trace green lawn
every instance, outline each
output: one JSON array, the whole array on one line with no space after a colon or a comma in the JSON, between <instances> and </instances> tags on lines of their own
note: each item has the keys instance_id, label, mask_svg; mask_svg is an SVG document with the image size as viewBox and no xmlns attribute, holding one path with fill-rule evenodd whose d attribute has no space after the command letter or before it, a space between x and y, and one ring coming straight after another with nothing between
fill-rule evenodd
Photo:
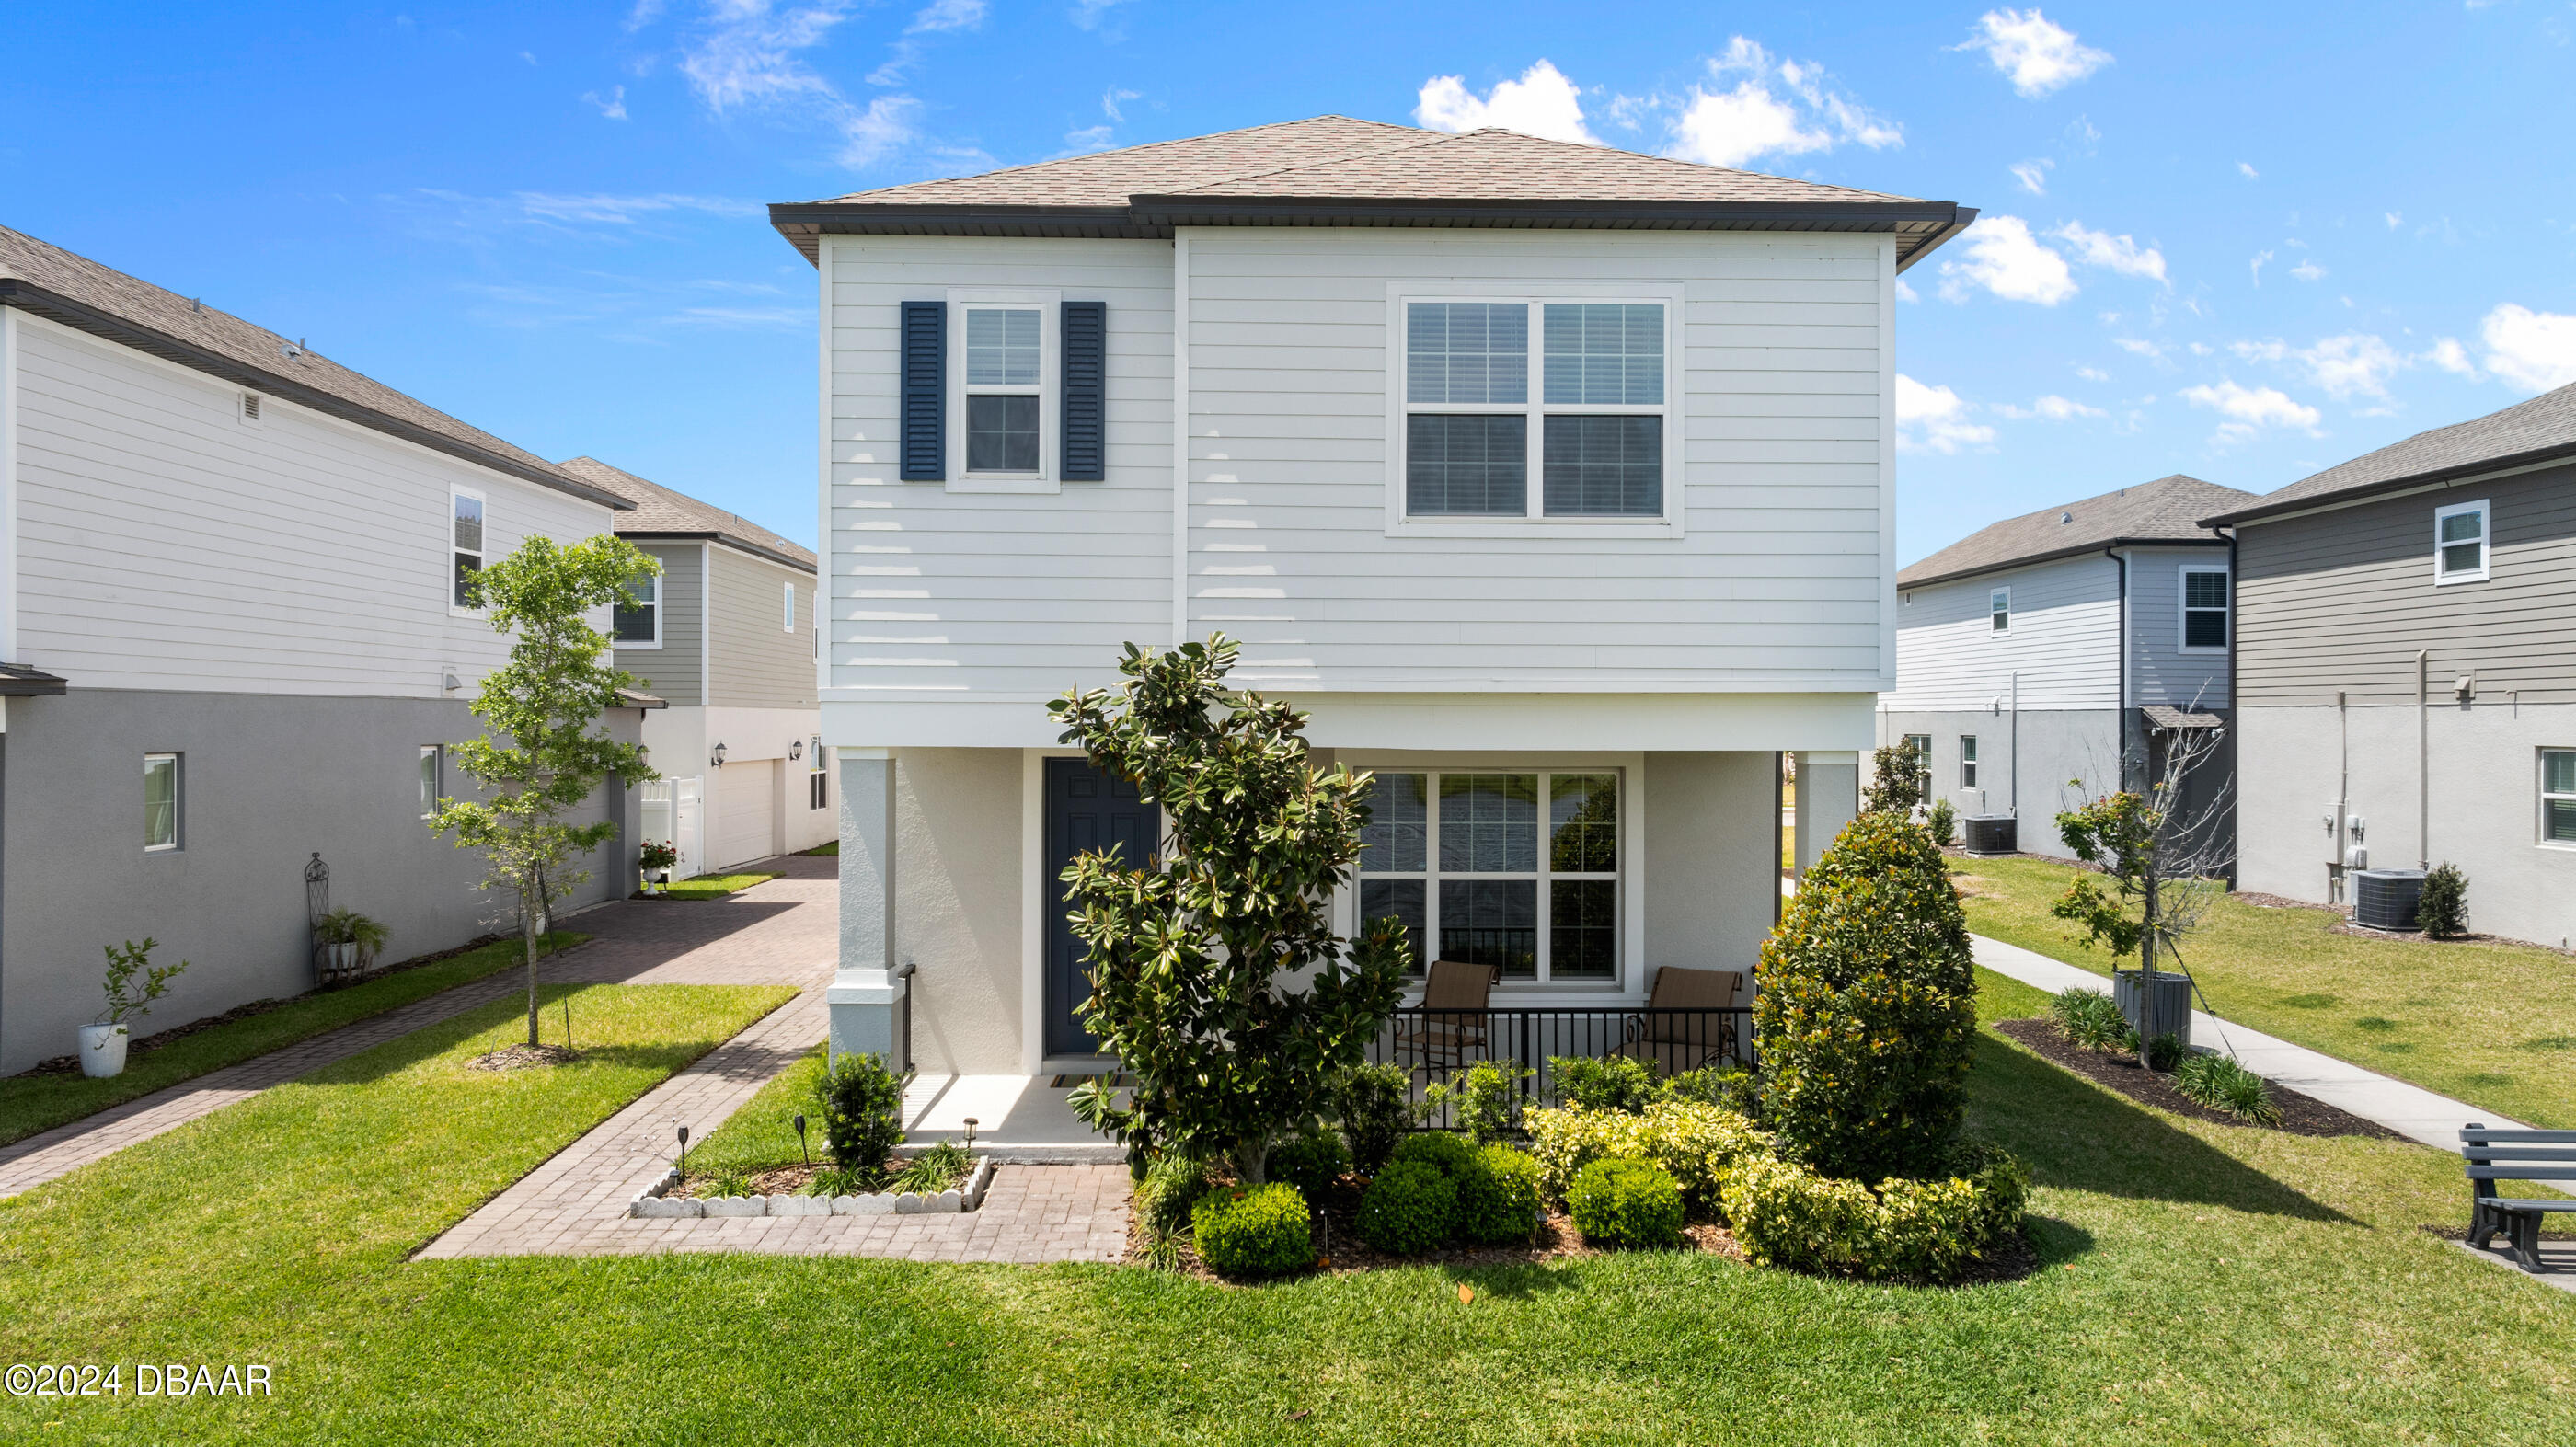
<instances>
[{"instance_id":1,"label":"green lawn","mask_svg":"<svg viewBox=\"0 0 2576 1447\"><path fill-rule=\"evenodd\" d=\"M799 852L801 855L809 857L838 857L838 841L836 839Z\"/></svg>"},{"instance_id":2,"label":"green lawn","mask_svg":"<svg viewBox=\"0 0 2576 1447\"><path fill-rule=\"evenodd\" d=\"M808 1141L814 1160L826 1160L824 1128L813 1104L813 1092L824 1071L828 1045L819 1045L768 1083L700 1144L693 1145L688 1161L693 1171L747 1170L800 1161L800 1144L792 1122L797 1113L808 1115Z\"/></svg>"},{"instance_id":3,"label":"green lawn","mask_svg":"<svg viewBox=\"0 0 2576 1447\"><path fill-rule=\"evenodd\" d=\"M777 873L748 872L722 875L706 874L672 882L668 887L669 898L676 900L703 900L719 898L780 877Z\"/></svg>"},{"instance_id":4,"label":"green lawn","mask_svg":"<svg viewBox=\"0 0 2576 1447\"><path fill-rule=\"evenodd\" d=\"M1465 1273L1430 1267L1239 1289L1125 1267L963 1268L901 1262L735 1256L406 1263L411 1250L760 1007L757 992L594 986L580 1006L585 1037L617 1046L576 1071L509 1077L470 1076L457 1062L512 1035L509 1008L389 1046L0 1205L0 1361L266 1361L277 1368L274 1400L0 1399L0 1441L849 1443L1454 1442L1723 1443L2565 1442L2576 1439L2576 1299L2470 1258L2416 1228L2466 1217L2457 1161L2406 1142L2306 1139L2158 1116L2075 1079L1992 1034L1979 1038L1975 1119L2033 1166L2032 1227L2047 1266L2022 1283L1942 1291L1894 1289L1751 1270L1709 1255L1646 1253ZM1988 977L1989 1014L2035 1012L2037 993Z\"/></svg>"},{"instance_id":5,"label":"green lawn","mask_svg":"<svg viewBox=\"0 0 2576 1447\"><path fill-rule=\"evenodd\" d=\"M2523 946L2364 937L2328 932L2336 917L2328 910L2264 908L2226 898L2205 929L2185 942L2186 961L2220 1015L2258 1030L2546 1128L2576 1128L2576 960L2554 951ZM2107 975L2108 956L2072 945L2066 925L2046 912L2073 874L2072 866L2025 859L1983 859L1954 862L1953 875L1975 881L1965 902L1972 930Z\"/></svg>"},{"instance_id":6,"label":"green lawn","mask_svg":"<svg viewBox=\"0 0 2576 1447\"><path fill-rule=\"evenodd\" d=\"M305 995L276 1010L214 1027L155 1050L133 1054L123 1075L93 1080L78 1074L0 1079L0 1144L5 1144L171 1085L413 1002L523 962L519 940L498 942L431 964L382 975L347 988ZM550 948L567 948L589 936L559 931L547 938ZM157 1027L148 1016L134 1031L139 1038Z\"/></svg>"}]
</instances>

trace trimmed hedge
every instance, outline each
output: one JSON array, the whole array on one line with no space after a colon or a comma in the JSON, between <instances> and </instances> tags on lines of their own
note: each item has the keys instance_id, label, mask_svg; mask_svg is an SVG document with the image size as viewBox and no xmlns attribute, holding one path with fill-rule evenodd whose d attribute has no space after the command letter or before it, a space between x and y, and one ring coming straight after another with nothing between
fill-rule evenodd
<instances>
[{"instance_id":1,"label":"trimmed hedge","mask_svg":"<svg viewBox=\"0 0 2576 1447\"><path fill-rule=\"evenodd\" d=\"M2027 1193L2028 1177L2016 1159L1994 1147L1971 1143L1952 1148L1946 1174L1930 1179L1888 1178L1872 1187L1856 1181L1830 1178L1798 1163L1771 1158L1748 1159L1728 1175L1724 1192L1726 1209L1737 1239L1753 1264L1864 1277L1942 1282L1955 1279L1961 1268L2019 1225Z\"/></svg>"},{"instance_id":2,"label":"trimmed hedge","mask_svg":"<svg viewBox=\"0 0 2576 1447\"><path fill-rule=\"evenodd\" d=\"M1576 1177L1567 1194L1569 1213L1588 1244L1618 1247L1667 1247L1679 1244L1684 1213L1680 1187L1670 1173L1648 1161L1633 1159L1606 1159L1588 1164Z\"/></svg>"},{"instance_id":3,"label":"trimmed hedge","mask_svg":"<svg viewBox=\"0 0 2576 1447\"><path fill-rule=\"evenodd\" d=\"M1525 1117L1546 1198L1565 1200L1576 1177L1587 1165L1602 1159L1631 1158L1654 1162L1674 1177L1692 1206L1713 1211L1719 1209L1721 1177L1741 1159L1771 1152L1771 1139L1740 1114L1697 1101L1659 1100L1637 1115L1574 1109L1532 1111Z\"/></svg>"},{"instance_id":4,"label":"trimmed hedge","mask_svg":"<svg viewBox=\"0 0 2576 1447\"><path fill-rule=\"evenodd\" d=\"M1445 1131L1423 1131L1410 1134L1398 1144L1391 1156L1391 1164L1417 1162L1432 1166L1446 1176L1454 1177L1471 1167L1478 1149L1459 1134Z\"/></svg>"},{"instance_id":5,"label":"trimmed hedge","mask_svg":"<svg viewBox=\"0 0 2576 1447\"><path fill-rule=\"evenodd\" d=\"M1356 1219L1356 1229L1364 1242L1381 1251L1398 1255L1413 1254L1446 1244L1456 1227L1458 1189L1449 1176L1425 1159L1397 1160L1376 1176L1363 1198Z\"/></svg>"},{"instance_id":6,"label":"trimmed hedge","mask_svg":"<svg viewBox=\"0 0 2576 1447\"><path fill-rule=\"evenodd\" d=\"M1200 1200L1191 1213L1194 1242L1200 1260L1218 1274L1233 1277L1264 1277L1302 1269L1314 1261L1310 1213L1306 1200L1292 1185L1276 1183L1257 1187L1235 1187L1213 1193Z\"/></svg>"},{"instance_id":7,"label":"trimmed hedge","mask_svg":"<svg viewBox=\"0 0 2576 1447\"><path fill-rule=\"evenodd\" d=\"M1461 1240L1476 1244L1496 1245L1528 1242L1535 1231L1541 1217L1540 1168L1533 1156L1512 1147L1495 1143L1476 1152L1465 1169L1452 1176L1456 1194L1456 1234Z\"/></svg>"},{"instance_id":8,"label":"trimmed hedge","mask_svg":"<svg viewBox=\"0 0 2576 1447\"><path fill-rule=\"evenodd\" d=\"M1336 1179L1348 1167L1348 1156L1338 1135L1320 1131L1291 1138L1272 1148L1267 1157L1266 1172L1269 1178L1296 1187L1310 1203L1320 1204Z\"/></svg>"}]
</instances>

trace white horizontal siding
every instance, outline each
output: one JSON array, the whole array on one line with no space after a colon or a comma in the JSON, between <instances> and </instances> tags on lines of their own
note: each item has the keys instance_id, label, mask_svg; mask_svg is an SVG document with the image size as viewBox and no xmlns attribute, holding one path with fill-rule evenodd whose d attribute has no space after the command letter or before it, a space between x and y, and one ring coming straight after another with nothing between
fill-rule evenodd
<instances>
[{"instance_id":1,"label":"white horizontal siding","mask_svg":"<svg viewBox=\"0 0 2576 1447\"><path fill-rule=\"evenodd\" d=\"M2012 695L2016 675L2023 710L2117 708L2120 700L2118 566L2110 557L2093 554L1906 591L1897 608L1898 687L1883 700L1891 711L1985 708ZM2013 590L2010 631L1997 634L1991 626L1990 590L2008 586Z\"/></svg>"},{"instance_id":2,"label":"white horizontal siding","mask_svg":"<svg viewBox=\"0 0 2576 1447\"><path fill-rule=\"evenodd\" d=\"M68 676L75 688L143 688L258 693L438 697L444 670L457 668L468 690L507 654L508 640L482 619L450 615L449 487L456 483L487 497L487 557L498 560L533 533L569 541L609 531L610 510L265 397L259 424L239 420L238 387L18 313L16 659Z\"/></svg>"}]
</instances>

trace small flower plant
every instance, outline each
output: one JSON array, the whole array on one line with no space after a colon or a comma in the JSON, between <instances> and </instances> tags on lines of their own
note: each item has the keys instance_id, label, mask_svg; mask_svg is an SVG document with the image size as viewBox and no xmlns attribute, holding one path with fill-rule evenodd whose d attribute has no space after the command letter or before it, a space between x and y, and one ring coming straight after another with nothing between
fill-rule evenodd
<instances>
[{"instance_id":1,"label":"small flower plant","mask_svg":"<svg viewBox=\"0 0 2576 1447\"><path fill-rule=\"evenodd\" d=\"M640 846L638 858L639 868L649 881L654 876L660 876L662 883L667 887L667 873L678 864L678 855L673 842L667 840L658 842L647 841Z\"/></svg>"}]
</instances>

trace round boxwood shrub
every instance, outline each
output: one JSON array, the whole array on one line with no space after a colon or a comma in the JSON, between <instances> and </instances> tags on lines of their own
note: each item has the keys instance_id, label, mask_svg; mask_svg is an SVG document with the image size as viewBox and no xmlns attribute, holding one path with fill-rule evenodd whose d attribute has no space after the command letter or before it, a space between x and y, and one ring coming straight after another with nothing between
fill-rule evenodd
<instances>
[{"instance_id":1,"label":"round boxwood shrub","mask_svg":"<svg viewBox=\"0 0 2576 1447\"><path fill-rule=\"evenodd\" d=\"M1499 1143L1477 1150L1464 1169L1452 1177L1456 1190L1456 1234L1464 1241L1480 1244L1526 1243L1540 1221L1540 1165L1529 1153Z\"/></svg>"},{"instance_id":2,"label":"round boxwood shrub","mask_svg":"<svg viewBox=\"0 0 2576 1447\"><path fill-rule=\"evenodd\" d=\"M1311 1203L1321 1203L1334 1182L1348 1166L1348 1155L1338 1135L1319 1131L1294 1137L1271 1148L1265 1167L1269 1179L1293 1186Z\"/></svg>"},{"instance_id":3,"label":"round boxwood shrub","mask_svg":"<svg viewBox=\"0 0 2576 1447\"><path fill-rule=\"evenodd\" d=\"M1587 1165L1576 1177L1567 1195L1569 1213L1588 1244L1618 1247L1666 1247L1678 1245L1684 1214L1679 1185L1671 1174L1650 1162L1633 1159L1606 1159Z\"/></svg>"},{"instance_id":4,"label":"round boxwood shrub","mask_svg":"<svg viewBox=\"0 0 2576 1447\"><path fill-rule=\"evenodd\" d=\"M1265 1277L1302 1269L1314 1261L1310 1215L1305 1198L1292 1186L1277 1183L1256 1187L1234 1187L1208 1194L1191 1212L1195 1248L1202 1262L1221 1275L1232 1277Z\"/></svg>"},{"instance_id":5,"label":"round boxwood shrub","mask_svg":"<svg viewBox=\"0 0 2576 1447\"><path fill-rule=\"evenodd\" d=\"M1454 1132L1432 1130L1412 1133L1396 1146L1390 1163L1414 1162L1428 1165L1451 1177L1468 1168L1474 1159L1476 1150L1464 1137Z\"/></svg>"},{"instance_id":6,"label":"round boxwood shrub","mask_svg":"<svg viewBox=\"0 0 2576 1447\"><path fill-rule=\"evenodd\" d=\"M1851 821L1810 871L1779 926L1762 947L1753 1017L1763 1075L1762 1117L1784 1155L1830 1177L1866 1181L1936 1172L1959 1132L1975 1029L1975 982L1964 916L1941 854L1924 831L1897 814L1866 813Z\"/></svg>"},{"instance_id":7,"label":"round boxwood shrub","mask_svg":"<svg viewBox=\"0 0 2576 1447\"><path fill-rule=\"evenodd\" d=\"M1368 1245L1394 1255L1414 1254L1446 1244L1455 1229L1458 1189L1453 1181L1434 1166L1422 1160L1398 1161L1376 1176L1363 1198L1356 1219L1357 1232Z\"/></svg>"}]
</instances>

